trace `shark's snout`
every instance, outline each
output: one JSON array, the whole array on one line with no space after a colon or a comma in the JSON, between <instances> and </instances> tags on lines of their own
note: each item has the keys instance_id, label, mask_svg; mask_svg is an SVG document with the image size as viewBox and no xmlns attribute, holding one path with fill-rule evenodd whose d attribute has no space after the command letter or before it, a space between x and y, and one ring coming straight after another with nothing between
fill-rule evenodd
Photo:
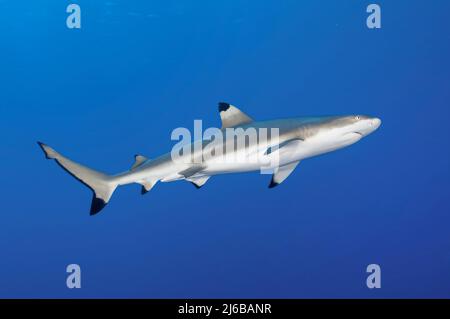
<instances>
[{"instance_id":1,"label":"shark's snout","mask_svg":"<svg viewBox=\"0 0 450 319\"><path fill-rule=\"evenodd\" d=\"M381 124L381 120L379 118L373 117L371 117L364 120L363 127L360 132L362 133L362 135L366 136L378 129Z\"/></svg>"},{"instance_id":2,"label":"shark's snout","mask_svg":"<svg viewBox=\"0 0 450 319\"><path fill-rule=\"evenodd\" d=\"M374 130L378 129L378 128L381 124L381 119L377 118L372 118L371 121L371 126L372 126Z\"/></svg>"}]
</instances>

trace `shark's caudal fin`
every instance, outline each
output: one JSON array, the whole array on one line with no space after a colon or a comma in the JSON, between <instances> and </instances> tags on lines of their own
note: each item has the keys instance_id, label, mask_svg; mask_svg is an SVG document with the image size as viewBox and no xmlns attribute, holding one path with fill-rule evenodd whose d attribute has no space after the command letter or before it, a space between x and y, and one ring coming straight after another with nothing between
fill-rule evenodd
<instances>
[{"instance_id":1,"label":"shark's caudal fin","mask_svg":"<svg viewBox=\"0 0 450 319\"><path fill-rule=\"evenodd\" d=\"M101 211L109 201L114 191L118 185L115 181L114 177L93 170L72 161L58 153L50 147L38 141L39 145L45 153L47 159L53 159L65 170L70 174L88 187L93 191L93 197L91 205L90 214L93 215Z\"/></svg>"}]
</instances>

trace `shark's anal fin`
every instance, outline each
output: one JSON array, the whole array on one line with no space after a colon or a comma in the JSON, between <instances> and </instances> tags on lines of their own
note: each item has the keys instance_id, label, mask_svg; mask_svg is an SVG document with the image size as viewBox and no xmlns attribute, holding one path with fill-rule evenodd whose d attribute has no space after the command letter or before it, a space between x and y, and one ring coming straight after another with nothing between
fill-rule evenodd
<instances>
[{"instance_id":1,"label":"shark's anal fin","mask_svg":"<svg viewBox=\"0 0 450 319\"><path fill-rule=\"evenodd\" d=\"M224 128L247 124L254 121L253 119L243 112L234 106L224 102L220 102L218 105L219 113L221 118L222 124L222 129Z\"/></svg>"},{"instance_id":2,"label":"shark's anal fin","mask_svg":"<svg viewBox=\"0 0 450 319\"><path fill-rule=\"evenodd\" d=\"M297 161L280 167L276 169L272 177L271 181L268 188L272 188L279 185L280 184L292 173L300 162L301 161Z\"/></svg>"},{"instance_id":3,"label":"shark's anal fin","mask_svg":"<svg viewBox=\"0 0 450 319\"><path fill-rule=\"evenodd\" d=\"M199 177L193 177L186 179L190 182L198 189L202 187L208 180L211 177L209 176L201 176Z\"/></svg>"},{"instance_id":4,"label":"shark's anal fin","mask_svg":"<svg viewBox=\"0 0 450 319\"><path fill-rule=\"evenodd\" d=\"M141 192L142 196L143 195L150 191L154 186L157 182L158 181L154 181L144 180L145 181L141 181L138 183L142 185Z\"/></svg>"},{"instance_id":5,"label":"shark's anal fin","mask_svg":"<svg viewBox=\"0 0 450 319\"><path fill-rule=\"evenodd\" d=\"M135 155L135 161L132 167L131 166L131 170L132 170L140 166L149 159L144 156L140 155Z\"/></svg>"}]
</instances>

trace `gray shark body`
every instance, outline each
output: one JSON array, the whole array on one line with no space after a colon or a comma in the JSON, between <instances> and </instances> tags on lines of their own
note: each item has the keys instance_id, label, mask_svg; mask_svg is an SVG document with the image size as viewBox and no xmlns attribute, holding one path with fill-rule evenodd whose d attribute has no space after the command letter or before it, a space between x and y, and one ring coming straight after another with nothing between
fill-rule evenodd
<instances>
[{"instance_id":1,"label":"gray shark body","mask_svg":"<svg viewBox=\"0 0 450 319\"><path fill-rule=\"evenodd\" d=\"M190 181L199 189L212 175L256 171L262 168L274 172L269 187L274 187L283 182L303 159L326 153L351 145L376 130L381 124L380 119L362 115L294 118L257 122L235 107L226 103L219 103L219 110L222 122L223 139L214 142L215 155L205 157L205 150L212 140L195 141L186 147L191 153L182 154L178 160L174 160L173 152L168 153L154 159L148 159L141 155L135 155L135 162L130 170L116 175L108 175L91 169L74 162L60 154L50 147L39 142L47 158L53 159L63 168L93 191L93 198L91 206L91 214L95 214L105 207L117 186L135 183L142 185L142 193L148 192L158 181L167 182L182 180ZM262 138L262 131L266 137L267 132L277 132L277 138ZM246 142L236 145L235 140L240 137ZM254 133L255 139L246 138L249 133ZM233 129L234 135L227 134L229 128ZM219 150L221 156L217 156Z\"/></svg>"}]
</instances>

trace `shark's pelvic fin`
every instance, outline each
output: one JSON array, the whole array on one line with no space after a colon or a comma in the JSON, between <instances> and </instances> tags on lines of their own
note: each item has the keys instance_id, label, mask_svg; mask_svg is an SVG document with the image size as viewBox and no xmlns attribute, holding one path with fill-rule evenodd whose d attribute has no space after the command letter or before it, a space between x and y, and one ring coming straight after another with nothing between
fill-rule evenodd
<instances>
[{"instance_id":1,"label":"shark's pelvic fin","mask_svg":"<svg viewBox=\"0 0 450 319\"><path fill-rule=\"evenodd\" d=\"M137 155L139 154L135 155L135 161L131 168L131 170L132 170L142 165L142 164L148 160L149 159L144 156L140 155Z\"/></svg>"},{"instance_id":2,"label":"shark's pelvic fin","mask_svg":"<svg viewBox=\"0 0 450 319\"><path fill-rule=\"evenodd\" d=\"M198 177L194 177L188 178L186 179L193 184L197 189L202 187L208 180L211 177L209 176L202 176Z\"/></svg>"},{"instance_id":3,"label":"shark's pelvic fin","mask_svg":"<svg viewBox=\"0 0 450 319\"><path fill-rule=\"evenodd\" d=\"M253 122L253 119L243 112L234 106L224 102L220 102L218 105L219 113L221 118L222 124L222 128L232 127L242 125Z\"/></svg>"},{"instance_id":4,"label":"shark's pelvic fin","mask_svg":"<svg viewBox=\"0 0 450 319\"><path fill-rule=\"evenodd\" d=\"M294 171L296 167L300 162L301 161L297 161L280 167L276 169L272 177L271 181L268 188L272 188L280 184Z\"/></svg>"}]
</instances>

